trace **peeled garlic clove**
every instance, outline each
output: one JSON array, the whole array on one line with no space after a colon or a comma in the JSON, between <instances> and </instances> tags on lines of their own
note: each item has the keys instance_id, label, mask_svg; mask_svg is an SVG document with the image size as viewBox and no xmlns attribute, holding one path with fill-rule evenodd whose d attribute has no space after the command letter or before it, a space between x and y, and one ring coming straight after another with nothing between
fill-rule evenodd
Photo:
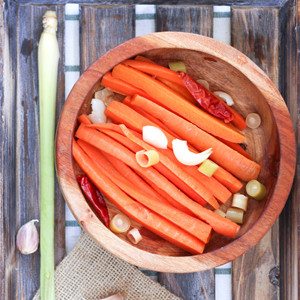
<instances>
[{"instance_id":1,"label":"peeled garlic clove","mask_svg":"<svg viewBox=\"0 0 300 300\"><path fill-rule=\"evenodd\" d=\"M159 128L154 126L149 126L144 126L142 129L142 136L144 141L158 148L165 149L167 149L168 141L166 136L163 131Z\"/></svg>"},{"instance_id":2,"label":"peeled garlic clove","mask_svg":"<svg viewBox=\"0 0 300 300\"><path fill-rule=\"evenodd\" d=\"M230 106L234 105L234 101L232 97L228 94L224 92L220 91L217 91L213 92L213 94L220 98L221 98L226 102L228 106Z\"/></svg>"},{"instance_id":3,"label":"peeled garlic clove","mask_svg":"<svg viewBox=\"0 0 300 300\"><path fill-rule=\"evenodd\" d=\"M28 222L22 226L19 230L17 234L16 241L16 245L19 251L23 254L29 254L33 253L37 250L39 242L39 235L36 227L34 223L39 221L35 219Z\"/></svg>"},{"instance_id":4,"label":"peeled garlic clove","mask_svg":"<svg viewBox=\"0 0 300 300\"><path fill-rule=\"evenodd\" d=\"M172 142L173 152L175 156L178 161L185 165L192 166L198 165L208 158L212 153L212 148L210 148L204 151L199 153L195 153L189 150L187 143L187 141L178 139L174 139Z\"/></svg>"},{"instance_id":5,"label":"peeled garlic clove","mask_svg":"<svg viewBox=\"0 0 300 300\"><path fill-rule=\"evenodd\" d=\"M105 111L106 107L103 101L98 99L92 99L91 103L92 109L92 113L88 115L92 123L104 123L106 122L106 118Z\"/></svg>"},{"instance_id":6,"label":"peeled garlic clove","mask_svg":"<svg viewBox=\"0 0 300 300\"><path fill-rule=\"evenodd\" d=\"M208 91L209 89L209 85L208 81L207 81L203 79L200 79L196 80L196 81L206 88Z\"/></svg>"}]
</instances>

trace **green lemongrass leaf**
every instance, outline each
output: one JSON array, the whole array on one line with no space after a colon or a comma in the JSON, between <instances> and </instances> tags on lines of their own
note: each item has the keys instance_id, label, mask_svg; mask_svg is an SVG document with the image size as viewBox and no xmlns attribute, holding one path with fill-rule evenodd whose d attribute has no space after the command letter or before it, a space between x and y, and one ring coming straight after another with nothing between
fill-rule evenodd
<instances>
[{"instance_id":1,"label":"green lemongrass leaf","mask_svg":"<svg viewBox=\"0 0 300 300\"><path fill-rule=\"evenodd\" d=\"M53 11L47 11L43 17L43 25L44 29L41 35L38 48L38 64L39 86L40 124L40 248L41 262L40 273L40 290L41 300L55 300L54 273L54 212L55 192L54 181L55 177L54 168L54 143L55 121L56 96L57 90L57 78L59 54L58 42L56 37L57 23L56 13Z\"/></svg>"}]
</instances>

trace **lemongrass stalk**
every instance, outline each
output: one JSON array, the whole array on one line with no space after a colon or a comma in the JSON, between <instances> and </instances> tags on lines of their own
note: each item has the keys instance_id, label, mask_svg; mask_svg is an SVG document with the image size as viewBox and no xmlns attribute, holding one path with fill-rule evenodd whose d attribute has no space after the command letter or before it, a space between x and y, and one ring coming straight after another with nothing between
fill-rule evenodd
<instances>
[{"instance_id":1,"label":"lemongrass stalk","mask_svg":"<svg viewBox=\"0 0 300 300\"><path fill-rule=\"evenodd\" d=\"M57 91L57 77L59 54L58 44L56 36L57 26L57 19L55 11L47 11L43 17L43 25L44 29L41 35L38 48L38 59L40 122L40 258L40 290L41 300L51 300L55 299L54 275L54 213L55 191L54 181L55 177L54 168L54 142L55 120L56 95Z\"/></svg>"}]
</instances>

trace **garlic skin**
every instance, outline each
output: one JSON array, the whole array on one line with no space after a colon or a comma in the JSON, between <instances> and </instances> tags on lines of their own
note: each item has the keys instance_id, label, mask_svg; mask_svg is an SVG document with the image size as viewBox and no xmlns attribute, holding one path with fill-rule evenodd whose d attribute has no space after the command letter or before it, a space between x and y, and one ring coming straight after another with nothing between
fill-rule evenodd
<instances>
[{"instance_id":1,"label":"garlic skin","mask_svg":"<svg viewBox=\"0 0 300 300\"><path fill-rule=\"evenodd\" d=\"M34 253L38 248L39 242L39 234L35 225L35 222L40 222L36 219L35 219L28 222L22 226L19 230L17 234L16 241L16 245L18 249L21 253L26 255Z\"/></svg>"}]
</instances>

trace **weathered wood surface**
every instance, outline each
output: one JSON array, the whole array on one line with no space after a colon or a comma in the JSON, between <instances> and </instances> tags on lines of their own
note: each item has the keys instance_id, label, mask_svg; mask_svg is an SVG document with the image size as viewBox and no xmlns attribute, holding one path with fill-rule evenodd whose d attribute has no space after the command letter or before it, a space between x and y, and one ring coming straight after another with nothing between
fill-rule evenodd
<instances>
[{"instance_id":1,"label":"weathered wood surface","mask_svg":"<svg viewBox=\"0 0 300 300\"><path fill-rule=\"evenodd\" d=\"M289 198L280 218L280 265L281 287L280 293L281 299L298 299L300 292L300 278L299 274L300 270L300 233L299 229L300 221L300 205L299 201L300 197L300 164L299 158L294 181L294 185ZM282 35L281 44L286 46L282 48L283 51L280 74L280 86L283 95L289 108L295 131L299 151L300 140L299 135L299 124L300 98L299 93L300 89L299 64L299 47L297 52L297 42L299 46L299 23L297 25L297 9L295 1L288 1L286 5L281 9L281 17L280 22ZM298 9L300 9L299 2L298 0ZM298 22L300 20L298 15Z\"/></svg>"},{"instance_id":2,"label":"weathered wood surface","mask_svg":"<svg viewBox=\"0 0 300 300\"><path fill-rule=\"evenodd\" d=\"M209 6L191 5L193 6L179 5L175 6L167 5L158 5L156 9L156 31L180 31L196 33L211 37L213 29L213 7ZM213 270L204 271L204 272L184 274L160 273L158 279L160 283L164 285L175 294L184 299L214 299L215 294L214 291L215 279Z\"/></svg>"},{"instance_id":3,"label":"weathered wood surface","mask_svg":"<svg viewBox=\"0 0 300 300\"><path fill-rule=\"evenodd\" d=\"M0 102L1 116L0 137L1 141L0 178L0 299L29 298L38 284L38 267L32 265L28 258L22 259L15 251L15 233L21 223L38 214L37 194L30 190L36 190L37 181L33 174L37 172L36 150L29 151L29 145L20 143L37 132L37 101L33 101L30 97L26 98L23 103L24 95L35 96L37 91L36 74L37 67L35 63L36 45L40 32L31 33L31 28L37 29L37 16L41 17L42 13L40 4L56 2L62 4L70 1L64 0L36 0L30 1L37 6L33 8L28 0L8 1L9 13L5 11L6 19L0 18L0 72L5 73L0 78ZM300 233L297 229L297 215L299 225L299 167L292 196L289 201L281 218L281 237L284 245L281 249L281 287L280 292L283 299L298 299L295 295L300 285L298 280L296 263L300 258ZM294 59L296 50L291 29L295 27L293 13L287 13L288 27L286 32L288 45L287 51L283 54L286 60L285 73L286 79L284 84L279 86L284 87L285 94L294 122L295 128L299 128L299 94L297 103L296 94L300 83L295 74L299 66ZM244 295L255 295L255 288L249 280L255 281L257 289L264 289L264 284L271 285L266 279L267 271L262 282L258 277L254 278L253 274L269 268L256 269L261 265L262 257L253 256L255 264L248 259L244 266L250 265L240 270L242 261L235 263L234 292L242 297L236 299L244 299ZM200 287L207 284L200 284L198 274L190 274L197 284L191 286L184 275L178 275L167 274L161 276L161 280L179 294L189 290L193 293ZM75 0L71 2L95 3L83 6L82 20L89 22L87 18L90 10L99 9L110 2L122 4L145 3L165 4L165 0L154 0L128 1L124 0L110 1L103 0L100 7L98 1L90 0L85 1ZM278 0L258 1L213 1L208 4L226 4L266 6L276 6L281 7L286 1L293 5L293 1ZM99 52L98 46L89 49L92 53L87 52L82 57L82 70L101 54L118 43L105 37L107 45ZM256 256L260 250L265 249L272 257L271 261L278 263L278 234L275 233L275 247L271 246L270 236L264 244L268 246L253 250ZM64 244L63 215L58 213L56 217L59 225L56 236L61 237L57 242L60 249L57 261L64 255ZM254 59L261 59L260 51L265 52L259 45L260 38L256 36L253 48L247 50ZM22 8L27 15L22 18L23 22L16 22L15 13L16 2L32 8ZM170 0L167 4L207 4L209 0ZM63 63L61 59L60 92L61 96L58 111L63 100ZM29 25L20 32L30 41L23 44L23 40L15 32L24 24ZM129 20L116 20L120 26L131 23L135 15L130 15ZM274 292L273 298L278 299L279 292L277 287L271 287L266 293ZM98 19L104 15L108 19L110 13L97 11L93 16ZM93 45L103 38L101 30L97 28L97 40L93 40ZM26 91L17 90L18 84L14 78L19 78ZM270 71L278 82L282 82L273 66ZM30 184L15 189L16 185L21 179ZM29 79L25 70L35 70L34 77ZM85 44L83 40L89 41L82 31L82 51ZM277 268L271 271L275 284ZM20 158L15 161L16 155L22 155L26 162L22 162ZM60 43L62 51L62 28L60 23ZM261 34L265 35L265 29L273 29L269 25L261 30ZM59 6L59 12L62 22L63 6ZM59 211L63 212L63 203L59 200ZM27 120L27 127L22 127L21 120ZM24 70L17 70L17 64L22 65ZM269 63L262 59L262 65L266 67ZM176 19L180 23L178 31L183 25L180 19ZM28 114L28 107L35 108ZM4 34L9 28L9 37ZM31 269L34 274L27 276ZM36 198L27 200L30 195ZM169 22L160 22L161 26ZM2 15L3 6L1 5L0 10ZM23 49L24 54L17 53ZM275 40L271 40L270 48ZM257 57L250 53L258 53ZM18 129L15 133L15 123ZM239 290L237 284L242 284ZM9 62L9 53L12 58ZM36 255L33 261L37 262ZM33 149L38 149L35 144ZM28 125L34 125L31 129ZM27 168L26 174L23 168ZM206 297L201 295L199 299ZM38 15L33 18L34 13ZM271 56L268 52L267 58Z\"/></svg>"},{"instance_id":4,"label":"weathered wood surface","mask_svg":"<svg viewBox=\"0 0 300 300\"><path fill-rule=\"evenodd\" d=\"M220 0L102 0L100 4L158 4L156 5L163 4L170 4L175 5L175 4L179 5L181 4L185 5L192 4L215 5L232 5L255 6L276 6L281 7L287 0L230 0L226 1ZM54 3L59 4L63 4L70 3L70 0L55 0L57 1L49 0L30 0L32 1L24 0L13 0L13 2L24 3L28 4L32 3L37 4L50 4ZM71 3L80 3L99 4L99 0L72 0Z\"/></svg>"},{"instance_id":5,"label":"weathered wood surface","mask_svg":"<svg viewBox=\"0 0 300 300\"><path fill-rule=\"evenodd\" d=\"M4 58L5 68L4 77L6 81L4 87L4 98L2 104L2 123L4 127L1 137L5 143L1 143L5 161L1 164L4 189L2 195L4 202L1 209L4 227L3 231L4 241L4 271L1 275L5 284L1 291L5 297L0 299L31 299L39 285L39 252L29 256L22 255L15 249L15 239L16 233L20 226L32 219L39 219L39 169L38 158L39 154L38 131L38 100L37 47L42 28L42 16L47 9L55 9L55 6L33 6L13 5L5 12L6 16L5 20L6 24L5 31L9 38L6 42ZM56 239L56 262L60 261L65 254L64 245L64 202L57 186L56 191L56 212L55 217L56 229L55 233ZM59 114L64 100L64 85L63 62L61 58L59 69L60 69L58 92L57 114ZM59 40L61 56L63 59L63 24L64 6L57 6L59 25Z\"/></svg>"},{"instance_id":6,"label":"weathered wood surface","mask_svg":"<svg viewBox=\"0 0 300 300\"><path fill-rule=\"evenodd\" d=\"M134 5L123 5L101 6L102 5L93 6L83 5L81 15L81 70L83 71L97 59L106 52L114 47L135 36L135 9Z\"/></svg>"},{"instance_id":7,"label":"weathered wood surface","mask_svg":"<svg viewBox=\"0 0 300 300\"><path fill-rule=\"evenodd\" d=\"M189 5L179 5L175 6L169 5L158 5L156 12L156 31L178 31L189 32L203 35L212 37L213 23L213 6Z\"/></svg>"},{"instance_id":8,"label":"weathered wood surface","mask_svg":"<svg viewBox=\"0 0 300 300\"><path fill-rule=\"evenodd\" d=\"M269 76L279 87L286 88L281 86L282 79L286 80L285 75L284 65L280 58L285 52L283 47L282 38L285 34L284 29L287 20L285 18L280 24L280 10L276 8L258 8L254 9L235 7L232 10L232 45L246 54L268 74ZM280 279L283 288L288 284L289 278L284 275L284 270L287 270L287 253L283 254L286 258L280 269L279 248L279 240L286 240L290 238L285 234L279 235L279 222L277 221L270 232L265 236L259 244L234 262L233 267L233 282L234 298L239 299L246 296L249 299L279 299L280 295ZM291 222L285 216L283 224ZM289 270L294 268L289 264ZM286 250L283 242L281 246ZM293 299L284 297L283 299ZM293 99L294 103L298 102ZM289 215L293 212L289 211ZM258 268L261 272L257 272Z\"/></svg>"}]
</instances>

